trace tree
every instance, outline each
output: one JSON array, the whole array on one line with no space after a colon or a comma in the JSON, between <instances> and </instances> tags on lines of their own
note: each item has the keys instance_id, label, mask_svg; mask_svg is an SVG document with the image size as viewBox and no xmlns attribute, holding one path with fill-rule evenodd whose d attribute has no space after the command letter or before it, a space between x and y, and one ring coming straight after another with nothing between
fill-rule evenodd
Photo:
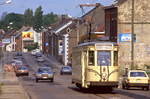
<instances>
[{"instance_id":1,"label":"tree","mask_svg":"<svg viewBox=\"0 0 150 99\"><path fill-rule=\"evenodd\" d=\"M40 5L36 10L34 16L34 23L33 27L35 31L40 32L41 30L42 25L43 27L43 22L42 17L43 19L43 14L42 7Z\"/></svg>"},{"instance_id":2,"label":"tree","mask_svg":"<svg viewBox=\"0 0 150 99\"><path fill-rule=\"evenodd\" d=\"M9 29L13 29L17 30L21 28L23 25L23 15L22 14L10 13L6 15L4 19L0 22L1 23L0 27L6 31L10 30ZM14 24L9 24L12 23ZM8 28L8 27L9 27L10 28Z\"/></svg>"},{"instance_id":3,"label":"tree","mask_svg":"<svg viewBox=\"0 0 150 99\"><path fill-rule=\"evenodd\" d=\"M57 22L58 21L58 17L55 13L54 15L52 11L51 13L43 16L43 26L46 27L47 27L52 24Z\"/></svg>"},{"instance_id":4,"label":"tree","mask_svg":"<svg viewBox=\"0 0 150 99\"><path fill-rule=\"evenodd\" d=\"M24 25L27 26L33 26L33 13L32 9L27 8L29 9L25 10L24 15Z\"/></svg>"},{"instance_id":5,"label":"tree","mask_svg":"<svg viewBox=\"0 0 150 99\"><path fill-rule=\"evenodd\" d=\"M39 48L38 43L34 43L33 45L29 45L24 47L26 49L28 49L28 51L31 51L35 49Z\"/></svg>"}]
</instances>

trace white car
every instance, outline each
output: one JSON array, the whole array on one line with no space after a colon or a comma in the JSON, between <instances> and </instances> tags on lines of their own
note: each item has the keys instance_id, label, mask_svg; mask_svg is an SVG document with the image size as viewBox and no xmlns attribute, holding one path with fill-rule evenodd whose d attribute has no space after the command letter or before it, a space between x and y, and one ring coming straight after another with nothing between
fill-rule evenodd
<instances>
[{"instance_id":1,"label":"white car","mask_svg":"<svg viewBox=\"0 0 150 99\"><path fill-rule=\"evenodd\" d=\"M141 70L129 70L127 74L126 72L126 75L124 75L122 83L122 88L125 89L129 89L131 87L139 87L143 88L144 91L144 89L149 90L150 80L150 79L145 71Z\"/></svg>"},{"instance_id":2,"label":"white car","mask_svg":"<svg viewBox=\"0 0 150 99\"><path fill-rule=\"evenodd\" d=\"M36 55L37 51L35 50L34 49L31 53L32 55Z\"/></svg>"},{"instance_id":3,"label":"white car","mask_svg":"<svg viewBox=\"0 0 150 99\"><path fill-rule=\"evenodd\" d=\"M38 49L36 49L32 51L31 52L32 55L37 55L35 54L40 52L40 50Z\"/></svg>"},{"instance_id":4,"label":"white car","mask_svg":"<svg viewBox=\"0 0 150 99\"><path fill-rule=\"evenodd\" d=\"M44 62L45 61L43 57L37 57L37 62Z\"/></svg>"}]
</instances>

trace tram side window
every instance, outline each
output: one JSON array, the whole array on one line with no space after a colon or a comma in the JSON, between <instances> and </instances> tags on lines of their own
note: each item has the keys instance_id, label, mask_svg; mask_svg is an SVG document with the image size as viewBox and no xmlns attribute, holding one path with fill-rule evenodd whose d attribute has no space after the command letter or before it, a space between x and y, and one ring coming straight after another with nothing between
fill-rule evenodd
<instances>
[{"instance_id":1,"label":"tram side window","mask_svg":"<svg viewBox=\"0 0 150 99\"><path fill-rule=\"evenodd\" d=\"M118 66L118 51L114 51L114 66Z\"/></svg>"},{"instance_id":2,"label":"tram side window","mask_svg":"<svg viewBox=\"0 0 150 99\"><path fill-rule=\"evenodd\" d=\"M89 59L88 65L90 65L94 66L94 51L89 51L89 57L88 61Z\"/></svg>"}]
</instances>

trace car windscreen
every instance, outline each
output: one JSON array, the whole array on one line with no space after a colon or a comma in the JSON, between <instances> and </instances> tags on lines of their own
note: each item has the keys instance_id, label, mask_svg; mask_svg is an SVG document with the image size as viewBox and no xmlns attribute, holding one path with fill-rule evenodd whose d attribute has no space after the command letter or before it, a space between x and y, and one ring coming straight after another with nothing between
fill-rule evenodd
<instances>
[{"instance_id":1,"label":"car windscreen","mask_svg":"<svg viewBox=\"0 0 150 99\"><path fill-rule=\"evenodd\" d=\"M143 72L130 72L130 77L146 77L146 74Z\"/></svg>"},{"instance_id":2,"label":"car windscreen","mask_svg":"<svg viewBox=\"0 0 150 99\"><path fill-rule=\"evenodd\" d=\"M52 70L48 68L40 68L39 67L38 72L52 72Z\"/></svg>"}]
</instances>

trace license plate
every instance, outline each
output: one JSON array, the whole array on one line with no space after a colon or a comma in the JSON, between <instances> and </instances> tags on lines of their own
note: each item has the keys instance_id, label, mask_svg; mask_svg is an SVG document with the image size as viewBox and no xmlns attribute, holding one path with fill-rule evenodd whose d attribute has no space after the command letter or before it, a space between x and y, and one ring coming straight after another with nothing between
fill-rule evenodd
<instances>
[{"instance_id":1,"label":"license plate","mask_svg":"<svg viewBox=\"0 0 150 99\"><path fill-rule=\"evenodd\" d=\"M49 77L43 77L45 79Z\"/></svg>"},{"instance_id":2,"label":"license plate","mask_svg":"<svg viewBox=\"0 0 150 99\"><path fill-rule=\"evenodd\" d=\"M137 83L141 82L141 80L136 80Z\"/></svg>"}]
</instances>

